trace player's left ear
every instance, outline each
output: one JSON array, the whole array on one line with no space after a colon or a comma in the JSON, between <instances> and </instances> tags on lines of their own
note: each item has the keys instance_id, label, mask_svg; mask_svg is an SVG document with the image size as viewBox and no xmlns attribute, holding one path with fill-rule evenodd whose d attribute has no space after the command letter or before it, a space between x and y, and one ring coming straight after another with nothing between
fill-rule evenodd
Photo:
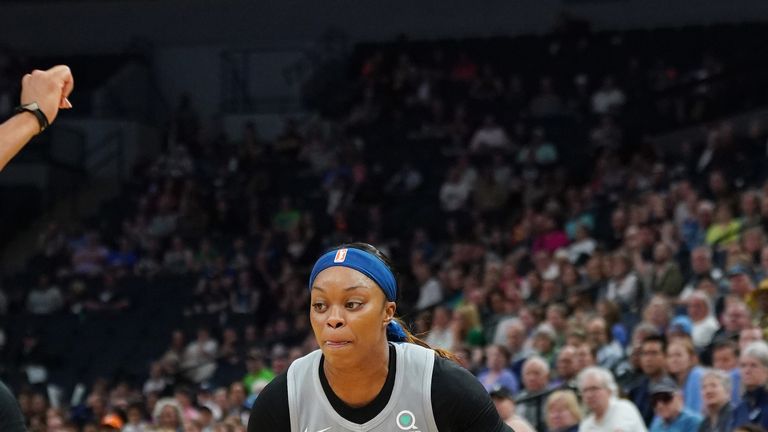
<instances>
[{"instance_id":1,"label":"player's left ear","mask_svg":"<svg viewBox=\"0 0 768 432\"><path fill-rule=\"evenodd\" d=\"M395 302L387 301L385 304L384 313L385 311L385 318L384 322L386 326L389 322L391 322L395 315L396 309L396 304Z\"/></svg>"}]
</instances>

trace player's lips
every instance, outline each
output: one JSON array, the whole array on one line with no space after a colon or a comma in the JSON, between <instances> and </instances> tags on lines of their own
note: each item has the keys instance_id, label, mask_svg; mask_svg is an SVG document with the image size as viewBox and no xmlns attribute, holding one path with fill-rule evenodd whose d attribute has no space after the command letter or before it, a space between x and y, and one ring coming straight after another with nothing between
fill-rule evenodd
<instances>
[{"instance_id":1,"label":"player's lips","mask_svg":"<svg viewBox=\"0 0 768 432\"><path fill-rule=\"evenodd\" d=\"M329 340L325 341L325 346L329 348L341 348L347 346L352 343L350 342L352 341L344 340Z\"/></svg>"}]
</instances>

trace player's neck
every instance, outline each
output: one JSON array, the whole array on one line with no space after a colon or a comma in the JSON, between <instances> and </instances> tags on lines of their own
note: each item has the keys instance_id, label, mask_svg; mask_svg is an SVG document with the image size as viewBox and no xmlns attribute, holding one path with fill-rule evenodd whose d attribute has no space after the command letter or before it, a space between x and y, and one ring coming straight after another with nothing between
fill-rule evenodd
<instances>
[{"instance_id":1,"label":"player's neck","mask_svg":"<svg viewBox=\"0 0 768 432\"><path fill-rule=\"evenodd\" d=\"M360 356L354 362L349 359L344 359L337 362L332 359L326 358L323 367L324 373L331 388L337 397L353 408L364 406L373 401L383 388L389 372L389 344L384 345L365 356Z\"/></svg>"}]
</instances>

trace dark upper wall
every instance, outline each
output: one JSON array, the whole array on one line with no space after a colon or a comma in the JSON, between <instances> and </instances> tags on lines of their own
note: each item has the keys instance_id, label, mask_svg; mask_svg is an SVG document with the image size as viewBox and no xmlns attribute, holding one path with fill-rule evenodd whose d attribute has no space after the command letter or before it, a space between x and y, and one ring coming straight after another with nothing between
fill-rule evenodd
<instances>
[{"instance_id":1,"label":"dark upper wall","mask_svg":"<svg viewBox=\"0 0 768 432\"><path fill-rule=\"evenodd\" d=\"M355 40L388 40L401 33L420 38L474 36L542 32L549 29L557 12L566 9L591 20L597 28L649 27L714 22L726 22L768 19L768 2L761 0L482 0L423 0L357 0L291 0L269 1L243 0L79 0L53 3L21 1L0 3L0 43L22 51L37 54L64 54L120 51L137 38L152 41L160 45L178 45L295 46L314 40L330 26L341 28Z\"/></svg>"}]
</instances>

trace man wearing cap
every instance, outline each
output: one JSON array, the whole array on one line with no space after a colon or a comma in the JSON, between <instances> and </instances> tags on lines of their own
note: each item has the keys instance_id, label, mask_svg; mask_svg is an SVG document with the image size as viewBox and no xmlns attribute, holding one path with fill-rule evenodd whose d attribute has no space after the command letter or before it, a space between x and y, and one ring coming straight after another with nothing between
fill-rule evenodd
<instances>
[{"instance_id":1,"label":"man wearing cap","mask_svg":"<svg viewBox=\"0 0 768 432\"><path fill-rule=\"evenodd\" d=\"M677 315L671 322L669 327L667 331L667 336L668 340L672 340L675 337L682 336L680 337L691 338L692 332L692 323L691 319L687 316L683 315Z\"/></svg>"},{"instance_id":2,"label":"man wearing cap","mask_svg":"<svg viewBox=\"0 0 768 432\"><path fill-rule=\"evenodd\" d=\"M667 378L653 384L650 388L651 402L654 408L655 416L650 428L650 432L688 432L697 431L702 421L701 416L684 408L682 395L679 388L671 378Z\"/></svg>"},{"instance_id":3,"label":"man wearing cap","mask_svg":"<svg viewBox=\"0 0 768 432\"><path fill-rule=\"evenodd\" d=\"M728 274L731 294L736 296L743 300L746 300L748 296L755 288L752 278L751 270L745 264L736 264L729 269Z\"/></svg>"}]
</instances>

